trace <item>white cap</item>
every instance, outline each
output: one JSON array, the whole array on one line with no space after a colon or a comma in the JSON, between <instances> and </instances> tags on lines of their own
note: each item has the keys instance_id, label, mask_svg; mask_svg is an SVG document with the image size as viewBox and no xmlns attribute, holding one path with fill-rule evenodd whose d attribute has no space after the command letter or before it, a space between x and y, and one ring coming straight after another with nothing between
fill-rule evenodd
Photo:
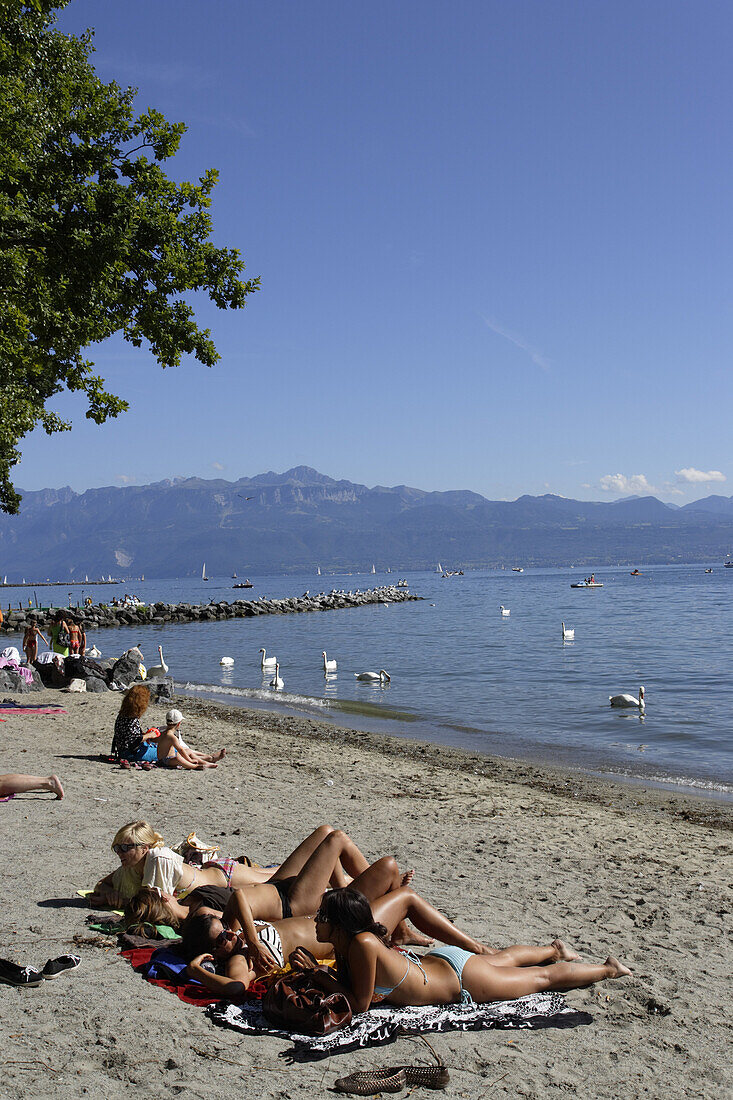
<instances>
[{"instance_id":1,"label":"white cap","mask_svg":"<svg viewBox=\"0 0 733 1100\"><path fill-rule=\"evenodd\" d=\"M168 726L172 726L177 725L184 720L184 717L180 710L172 709L166 713L166 722Z\"/></svg>"}]
</instances>

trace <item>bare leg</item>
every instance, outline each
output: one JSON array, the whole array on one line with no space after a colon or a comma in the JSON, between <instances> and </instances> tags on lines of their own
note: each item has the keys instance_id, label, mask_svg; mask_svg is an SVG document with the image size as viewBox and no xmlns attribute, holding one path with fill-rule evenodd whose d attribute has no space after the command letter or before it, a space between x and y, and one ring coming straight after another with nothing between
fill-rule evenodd
<instances>
[{"instance_id":1,"label":"bare leg","mask_svg":"<svg viewBox=\"0 0 733 1100\"><path fill-rule=\"evenodd\" d=\"M580 958L578 954L570 949L560 940L555 940L551 945L543 946L514 945L494 953L491 957L492 964L498 966L524 967L545 964L550 964L561 961L574 961Z\"/></svg>"},{"instance_id":2,"label":"bare leg","mask_svg":"<svg viewBox=\"0 0 733 1100\"><path fill-rule=\"evenodd\" d=\"M176 735L164 731L156 741L157 761L169 761L171 766L182 767L190 770L194 769L199 770L205 768L216 767L216 764L201 761L194 758Z\"/></svg>"},{"instance_id":3,"label":"bare leg","mask_svg":"<svg viewBox=\"0 0 733 1100\"><path fill-rule=\"evenodd\" d=\"M53 775L46 777L34 776L15 773L0 775L0 797L5 797L12 794L24 793L35 790L40 790L55 794L56 798L61 800L65 795L60 781L57 776Z\"/></svg>"},{"instance_id":4,"label":"bare leg","mask_svg":"<svg viewBox=\"0 0 733 1100\"><path fill-rule=\"evenodd\" d=\"M598 965L561 961L548 966L524 967L495 966L491 958L475 956L467 960L463 973L463 985L476 1002L483 1003L499 1000L512 1000L535 992L564 991L587 987L601 981L631 974L630 970L610 955L605 963Z\"/></svg>"},{"instance_id":5,"label":"bare leg","mask_svg":"<svg viewBox=\"0 0 733 1100\"><path fill-rule=\"evenodd\" d=\"M321 842L298 874L290 890L289 898L293 916L312 914L316 912L324 891L328 888L336 865L340 861L342 867L351 875L358 875L367 870L367 861L353 841L341 830L333 830ZM281 878L285 863L274 877Z\"/></svg>"},{"instance_id":6,"label":"bare leg","mask_svg":"<svg viewBox=\"0 0 733 1100\"><path fill-rule=\"evenodd\" d=\"M433 938L478 954L490 954L490 949L462 932L443 915L410 887L405 885L376 900L371 906L376 920L384 925L392 934L401 922L408 919L422 932Z\"/></svg>"}]
</instances>

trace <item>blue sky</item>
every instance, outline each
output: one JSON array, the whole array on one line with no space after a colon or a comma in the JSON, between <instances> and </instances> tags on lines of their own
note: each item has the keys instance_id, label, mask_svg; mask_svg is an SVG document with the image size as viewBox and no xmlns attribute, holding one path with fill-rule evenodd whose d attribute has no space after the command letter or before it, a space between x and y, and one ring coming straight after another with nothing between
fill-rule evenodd
<instances>
[{"instance_id":1,"label":"blue sky","mask_svg":"<svg viewBox=\"0 0 733 1100\"><path fill-rule=\"evenodd\" d=\"M193 361L163 372L146 352L113 340L92 355L111 388L131 402L131 412L101 428L86 421L78 398L62 397L55 406L75 420L72 434L28 437L16 478L23 488L141 483L177 476L238 478L301 464L369 485L406 483L429 489L469 488L494 499L547 491L592 500L649 492L678 503L730 489L733 314L731 306L732 6L727 2L506 0L256 3L246 0L73 0L59 22L67 32L96 28L95 66L102 77L138 87L138 108L154 106L189 128L170 171L178 179L194 179L210 166L221 171L213 207L216 241L239 249L262 287L241 313L220 313L201 298L197 315L212 331L223 361L211 371Z\"/></svg>"}]
</instances>

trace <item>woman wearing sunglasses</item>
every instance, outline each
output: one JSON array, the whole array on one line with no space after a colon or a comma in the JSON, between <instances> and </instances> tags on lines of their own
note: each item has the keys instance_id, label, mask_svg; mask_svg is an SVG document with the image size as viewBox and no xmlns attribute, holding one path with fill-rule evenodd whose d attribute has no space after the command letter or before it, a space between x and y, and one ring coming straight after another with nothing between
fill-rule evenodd
<instances>
[{"instance_id":1,"label":"woman wearing sunglasses","mask_svg":"<svg viewBox=\"0 0 733 1100\"><path fill-rule=\"evenodd\" d=\"M255 917L270 920L296 915L313 914L326 887L347 885L352 879L367 869L368 862L353 841L343 832L328 825L321 825L295 849L279 867L266 869L248 867L231 860L212 860L199 868L185 863L182 856L166 847L162 836L146 822L140 821L124 826L113 838L112 847L122 866L98 882L90 899L92 904L121 905L144 887L153 887L181 902L199 886L225 886L245 889ZM148 920L142 912L139 919Z\"/></svg>"},{"instance_id":2,"label":"woman wearing sunglasses","mask_svg":"<svg viewBox=\"0 0 733 1100\"><path fill-rule=\"evenodd\" d=\"M311 964L308 953L320 960L334 958L334 944L318 938L314 917L296 917L268 922L253 920L245 891L235 890L221 914L203 906L187 921L183 931L182 955L190 960L188 974L223 999L238 1000L244 995L253 981L285 965L288 959L294 968L308 969ZM394 857L383 857L355 879L352 888L371 901L373 913L377 914L393 946L411 943L427 946L437 939L480 954L491 954L492 950L461 931L402 880ZM415 936L406 926L409 919L424 935ZM210 968L214 962L219 972L213 974ZM391 887L382 893L385 882ZM325 904L322 896L318 906Z\"/></svg>"},{"instance_id":3,"label":"woman wearing sunglasses","mask_svg":"<svg viewBox=\"0 0 733 1100\"><path fill-rule=\"evenodd\" d=\"M355 1014L366 1011L371 1005L384 1001L397 1005L433 1005L510 1000L536 992L563 991L586 987L600 981L630 975L631 971L611 955L600 965L580 963L579 956L558 939L546 946L517 945L492 954L478 953L456 939L446 941L450 946L435 948L422 956L401 954L393 949L387 939L389 924L383 920L384 911L371 907L367 898L355 888L336 889L325 896L315 919L317 940L324 947L334 947L342 988Z\"/></svg>"}]
</instances>

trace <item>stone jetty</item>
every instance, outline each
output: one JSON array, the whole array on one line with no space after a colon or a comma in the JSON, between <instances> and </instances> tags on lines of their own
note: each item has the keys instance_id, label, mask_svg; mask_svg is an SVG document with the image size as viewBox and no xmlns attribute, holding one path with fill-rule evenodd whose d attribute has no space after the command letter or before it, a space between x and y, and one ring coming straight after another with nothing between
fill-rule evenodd
<instances>
[{"instance_id":1,"label":"stone jetty","mask_svg":"<svg viewBox=\"0 0 733 1100\"><path fill-rule=\"evenodd\" d=\"M201 605L187 603L171 604L159 602L137 606L117 606L99 604L86 607L39 610L32 607L5 611L0 631L6 634L15 634L24 630L30 616L33 616L42 630L51 623L58 610L65 611L76 619L84 621L88 634L99 629L141 625L211 621L261 616L336 610L381 603L394 603L419 600L423 598L412 594L404 587L389 585L361 591L334 590L313 595L306 591L302 596L277 599L258 598L249 600L215 601Z\"/></svg>"}]
</instances>

